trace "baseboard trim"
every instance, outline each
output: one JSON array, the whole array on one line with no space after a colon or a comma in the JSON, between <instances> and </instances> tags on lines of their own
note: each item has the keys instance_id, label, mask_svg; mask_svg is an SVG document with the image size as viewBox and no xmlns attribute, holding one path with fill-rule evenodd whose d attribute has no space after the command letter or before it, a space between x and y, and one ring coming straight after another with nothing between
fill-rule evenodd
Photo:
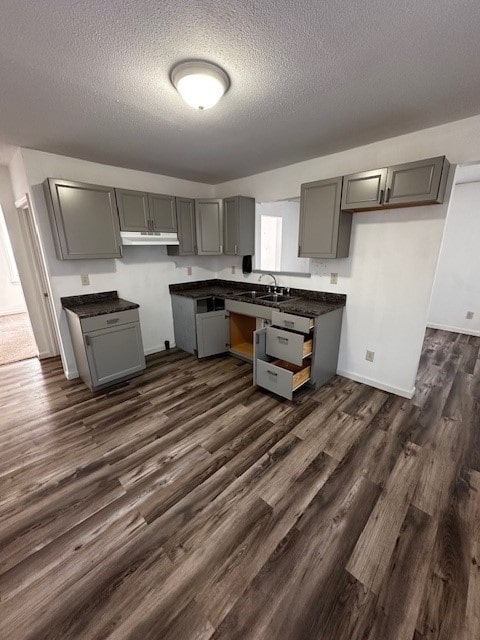
<instances>
[{"instance_id":1,"label":"baseboard trim","mask_svg":"<svg viewBox=\"0 0 480 640\"><path fill-rule=\"evenodd\" d=\"M480 337L480 330L471 330L450 326L432 323L428 323L427 326L429 328L447 331L461 334L474 336L476 337Z\"/></svg>"},{"instance_id":2,"label":"baseboard trim","mask_svg":"<svg viewBox=\"0 0 480 640\"><path fill-rule=\"evenodd\" d=\"M73 380L74 379L79 378L79 374L77 370L64 370L65 377L69 380Z\"/></svg>"},{"instance_id":3,"label":"baseboard trim","mask_svg":"<svg viewBox=\"0 0 480 640\"><path fill-rule=\"evenodd\" d=\"M19 307L21 308L7 308L1 309L0 307L0 316L16 315L21 314L27 313L27 309L23 307Z\"/></svg>"},{"instance_id":4,"label":"baseboard trim","mask_svg":"<svg viewBox=\"0 0 480 640\"><path fill-rule=\"evenodd\" d=\"M144 349L144 355L146 356L161 352L166 350L164 345L160 346L160 345L148 349ZM175 343L171 343L170 345L170 349L172 349L176 347Z\"/></svg>"},{"instance_id":5,"label":"baseboard trim","mask_svg":"<svg viewBox=\"0 0 480 640\"><path fill-rule=\"evenodd\" d=\"M362 376L353 372L338 369L337 374L353 380L396 395L410 399L415 395L415 387L409 390L392 386L364 376Z\"/></svg>"}]
</instances>

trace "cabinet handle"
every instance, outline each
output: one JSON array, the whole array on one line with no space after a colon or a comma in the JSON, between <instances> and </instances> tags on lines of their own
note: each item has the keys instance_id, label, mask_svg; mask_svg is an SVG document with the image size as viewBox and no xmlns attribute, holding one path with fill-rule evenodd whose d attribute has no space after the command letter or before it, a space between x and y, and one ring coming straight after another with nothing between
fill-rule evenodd
<instances>
[{"instance_id":1,"label":"cabinet handle","mask_svg":"<svg viewBox=\"0 0 480 640\"><path fill-rule=\"evenodd\" d=\"M389 186L386 191L385 199L384 202L385 204L389 202L391 190Z\"/></svg>"},{"instance_id":2,"label":"cabinet handle","mask_svg":"<svg viewBox=\"0 0 480 640\"><path fill-rule=\"evenodd\" d=\"M116 318L112 319L108 319L106 322L106 324L114 324L118 322L119 320L119 318Z\"/></svg>"},{"instance_id":3,"label":"cabinet handle","mask_svg":"<svg viewBox=\"0 0 480 640\"><path fill-rule=\"evenodd\" d=\"M88 346L90 346L91 342L90 339L91 338L87 335L84 336L85 342L85 344Z\"/></svg>"},{"instance_id":4,"label":"cabinet handle","mask_svg":"<svg viewBox=\"0 0 480 640\"><path fill-rule=\"evenodd\" d=\"M223 245L219 245L220 254L224 253L223 252Z\"/></svg>"},{"instance_id":5,"label":"cabinet handle","mask_svg":"<svg viewBox=\"0 0 480 640\"><path fill-rule=\"evenodd\" d=\"M301 251L301 245L299 245L298 248L298 254L300 257Z\"/></svg>"},{"instance_id":6,"label":"cabinet handle","mask_svg":"<svg viewBox=\"0 0 480 640\"><path fill-rule=\"evenodd\" d=\"M234 250L235 255L237 255L238 251L237 250L237 246L235 243Z\"/></svg>"},{"instance_id":7,"label":"cabinet handle","mask_svg":"<svg viewBox=\"0 0 480 640\"><path fill-rule=\"evenodd\" d=\"M277 377L278 375L279 374L275 372L270 370L267 370L267 373L271 374L273 376Z\"/></svg>"},{"instance_id":8,"label":"cabinet handle","mask_svg":"<svg viewBox=\"0 0 480 640\"><path fill-rule=\"evenodd\" d=\"M294 327L294 321L284 320L284 325L287 326Z\"/></svg>"},{"instance_id":9,"label":"cabinet handle","mask_svg":"<svg viewBox=\"0 0 480 640\"><path fill-rule=\"evenodd\" d=\"M382 204L383 199L384 195L384 189L381 189L380 192L380 194L378 202L380 204Z\"/></svg>"},{"instance_id":10,"label":"cabinet handle","mask_svg":"<svg viewBox=\"0 0 480 640\"><path fill-rule=\"evenodd\" d=\"M280 343L281 342L287 344L289 342L288 338L283 337L281 336L277 336Z\"/></svg>"}]
</instances>

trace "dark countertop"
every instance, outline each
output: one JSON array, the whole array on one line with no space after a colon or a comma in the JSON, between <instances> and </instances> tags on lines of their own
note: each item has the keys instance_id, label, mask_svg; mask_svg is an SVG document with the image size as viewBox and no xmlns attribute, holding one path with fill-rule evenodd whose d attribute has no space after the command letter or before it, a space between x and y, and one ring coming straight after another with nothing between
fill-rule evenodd
<instances>
[{"instance_id":1,"label":"dark countertop","mask_svg":"<svg viewBox=\"0 0 480 640\"><path fill-rule=\"evenodd\" d=\"M139 308L138 304L119 298L117 290L105 292L67 297L61 297L62 306L77 315L81 318L85 318Z\"/></svg>"},{"instance_id":2,"label":"dark countertop","mask_svg":"<svg viewBox=\"0 0 480 640\"><path fill-rule=\"evenodd\" d=\"M212 296L275 308L285 312L308 317L315 317L345 306L346 302L346 295L324 292L290 288L292 299L284 302L275 302L257 299L253 300L241 297L241 292L254 290L267 294L267 286L253 283L238 282L218 279L207 280L169 285L170 293L196 299Z\"/></svg>"}]
</instances>

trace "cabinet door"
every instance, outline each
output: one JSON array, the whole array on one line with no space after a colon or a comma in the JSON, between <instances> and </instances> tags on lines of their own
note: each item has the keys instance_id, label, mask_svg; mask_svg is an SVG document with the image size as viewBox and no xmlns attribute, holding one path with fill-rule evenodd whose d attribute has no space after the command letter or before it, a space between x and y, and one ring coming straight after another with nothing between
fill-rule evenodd
<instances>
[{"instance_id":1,"label":"cabinet door","mask_svg":"<svg viewBox=\"0 0 480 640\"><path fill-rule=\"evenodd\" d=\"M228 315L223 309L222 311L216 311L196 314L197 341L198 357L200 358L223 353L227 351L229 340L229 328Z\"/></svg>"},{"instance_id":2,"label":"cabinet door","mask_svg":"<svg viewBox=\"0 0 480 640\"><path fill-rule=\"evenodd\" d=\"M217 255L222 254L223 232L223 207L222 200L216 199L197 199L195 202L197 238L197 251L198 255Z\"/></svg>"},{"instance_id":3,"label":"cabinet door","mask_svg":"<svg viewBox=\"0 0 480 640\"><path fill-rule=\"evenodd\" d=\"M238 255L238 229L239 225L238 214L239 216L238 207L238 199L235 197L230 198L223 200L224 216L223 224L224 232L224 243L223 252L227 255Z\"/></svg>"},{"instance_id":4,"label":"cabinet door","mask_svg":"<svg viewBox=\"0 0 480 640\"><path fill-rule=\"evenodd\" d=\"M96 185L66 181L58 179L50 179L43 183L48 207L58 259L84 259L117 258L121 257L121 247L119 223L116 207L115 193L113 188Z\"/></svg>"},{"instance_id":5,"label":"cabinet door","mask_svg":"<svg viewBox=\"0 0 480 640\"><path fill-rule=\"evenodd\" d=\"M148 194L143 192L120 189L115 189L120 222L120 229L123 231L149 231L149 217Z\"/></svg>"},{"instance_id":6,"label":"cabinet door","mask_svg":"<svg viewBox=\"0 0 480 640\"><path fill-rule=\"evenodd\" d=\"M348 256L351 221L351 215L345 213L341 216L340 208L342 187L342 177L302 184L301 191L299 237L299 257L332 258Z\"/></svg>"},{"instance_id":7,"label":"cabinet door","mask_svg":"<svg viewBox=\"0 0 480 640\"><path fill-rule=\"evenodd\" d=\"M439 194L442 177L442 172L445 158L443 156L425 160L394 166L388 168L387 181L384 205L404 205L441 202L444 194Z\"/></svg>"},{"instance_id":8,"label":"cabinet door","mask_svg":"<svg viewBox=\"0 0 480 640\"><path fill-rule=\"evenodd\" d=\"M175 197L166 195L154 194L148 194L148 199L150 218L153 224L153 230L160 232L175 232L177 229L175 201Z\"/></svg>"},{"instance_id":9,"label":"cabinet door","mask_svg":"<svg viewBox=\"0 0 480 640\"><path fill-rule=\"evenodd\" d=\"M97 387L110 382L139 372L145 368L145 361L139 322L114 327L85 333L84 338L88 362L92 380L92 386Z\"/></svg>"},{"instance_id":10,"label":"cabinet door","mask_svg":"<svg viewBox=\"0 0 480 640\"><path fill-rule=\"evenodd\" d=\"M376 170L368 171L349 175L344 177L344 181L341 208L346 211L351 211L370 210L380 206L383 202L387 173L387 169L383 168Z\"/></svg>"},{"instance_id":11,"label":"cabinet door","mask_svg":"<svg viewBox=\"0 0 480 640\"><path fill-rule=\"evenodd\" d=\"M228 198L223 200L224 231L224 243L223 252L227 255L253 255L255 251L255 199L250 197L239 196Z\"/></svg>"},{"instance_id":12,"label":"cabinet door","mask_svg":"<svg viewBox=\"0 0 480 640\"><path fill-rule=\"evenodd\" d=\"M197 251L196 240L195 209L195 202L193 199L181 198L176 198L176 203L177 223L179 242L179 255L196 255Z\"/></svg>"}]
</instances>

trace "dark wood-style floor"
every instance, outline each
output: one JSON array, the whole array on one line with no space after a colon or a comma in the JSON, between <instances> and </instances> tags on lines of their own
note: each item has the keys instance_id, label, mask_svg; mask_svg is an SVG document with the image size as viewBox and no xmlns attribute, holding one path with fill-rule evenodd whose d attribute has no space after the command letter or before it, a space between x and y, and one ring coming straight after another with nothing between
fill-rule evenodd
<instances>
[{"instance_id":1,"label":"dark wood-style floor","mask_svg":"<svg viewBox=\"0 0 480 640\"><path fill-rule=\"evenodd\" d=\"M17 363L0 368L0 639L95 639L356 640L476 640L480 639L480 339L428 329L422 355L416 396L412 402L339 377L318 392L302 390L292 404L251 387L251 366L230 358L201 361L177 350L150 358L145 375L94 397L79 381L66 382L58 361Z\"/></svg>"}]
</instances>

